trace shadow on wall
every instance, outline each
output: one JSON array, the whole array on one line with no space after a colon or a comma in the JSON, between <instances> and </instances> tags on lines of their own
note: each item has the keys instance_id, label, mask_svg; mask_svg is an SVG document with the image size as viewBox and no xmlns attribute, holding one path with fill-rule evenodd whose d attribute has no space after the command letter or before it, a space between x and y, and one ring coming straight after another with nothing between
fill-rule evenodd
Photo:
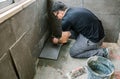
<instances>
[{"instance_id":1,"label":"shadow on wall","mask_svg":"<svg viewBox=\"0 0 120 79\"><path fill-rule=\"evenodd\" d=\"M49 16L48 21L48 23L51 33L52 36L60 37L62 32L62 29L60 25L60 21L56 19L56 16L55 18L51 11L52 3L53 5L53 0L48 0L47 4L48 14L48 18Z\"/></svg>"}]
</instances>

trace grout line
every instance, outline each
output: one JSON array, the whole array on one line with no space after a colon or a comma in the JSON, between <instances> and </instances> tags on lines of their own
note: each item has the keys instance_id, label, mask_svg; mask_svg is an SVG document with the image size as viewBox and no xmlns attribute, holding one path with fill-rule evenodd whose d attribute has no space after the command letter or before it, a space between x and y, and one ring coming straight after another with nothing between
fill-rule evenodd
<instances>
[{"instance_id":1,"label":"grout line","mask_svg":"<svg viewBox=\"0 0 120 79\"><path fill-rule=\"evenodd\" d=\"M20 37L9 49L10 50L22 39L27 32L24 32Z\"/></svg>"},{"instance_id":2,"label":"grout line","mask_svg":"<svg viewBox=\"0 0 120 79\"><path fill-rule=\"evenodd\" d=\"M4 57L8 54L6 53L5 52L2 56L1 58L0 56L0 63L2 59L3 61Z\"/></svg>"}]
</instances>

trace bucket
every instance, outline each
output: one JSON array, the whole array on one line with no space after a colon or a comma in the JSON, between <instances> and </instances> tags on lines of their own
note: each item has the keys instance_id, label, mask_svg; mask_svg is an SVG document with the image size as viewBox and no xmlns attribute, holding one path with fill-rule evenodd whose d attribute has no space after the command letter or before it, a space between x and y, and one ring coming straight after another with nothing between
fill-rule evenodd
<instances>
[{"instance_id":1,"label":"bucket","mask_svg":"<svg viewBox=\"0 0 120 79\"><path fill-rule=\"evenodd\" d=\"M86 69L87 67L88 78L86 79L110 79L112 74L114 73L114 66L110 60L106 58L99 56L94 56L89 58L88 58L87 62L87 66Z\"/></svg>"}]
</instances>

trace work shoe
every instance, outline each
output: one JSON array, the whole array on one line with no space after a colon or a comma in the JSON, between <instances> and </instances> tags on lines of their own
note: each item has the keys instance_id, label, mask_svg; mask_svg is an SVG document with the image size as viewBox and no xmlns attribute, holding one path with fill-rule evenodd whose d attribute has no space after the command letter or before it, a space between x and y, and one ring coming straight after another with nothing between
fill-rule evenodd
<instances>
[{"instance_id":1,"label":"work shoe","mask_svg":"<svg viewBox=\"0 0 120 79\"><path fill-rule=\"evenodd\" d=\"M67 78L70 79L74 79L84 74L85 72L85 67L79 67L75 69L66 74Z\"/></svg>"},{"instance_id":2,"label":"work shoe","mask_svg":"<svg viewBox=\"0 0 120 79\"><path fill-rule=\"evenodd\" d=\"M104 53L103 57L108 58L109 58L110 50L109 48L103 48Z\"/></svg>"}]
</instances>

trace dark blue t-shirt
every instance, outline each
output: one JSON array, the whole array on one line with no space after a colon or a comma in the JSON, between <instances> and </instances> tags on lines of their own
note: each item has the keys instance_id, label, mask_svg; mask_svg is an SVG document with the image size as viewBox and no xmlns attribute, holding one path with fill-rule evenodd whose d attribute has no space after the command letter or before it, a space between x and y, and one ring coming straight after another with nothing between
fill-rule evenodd
<instances>
[{"instance_id":1,"label":"dark blue t-shirt","mask_svg":"<svg viewBox=\"0 0 120 79\"><path fill-rule=\"evenodd\" d=\"M62 30L65 31L71 31L69 30L75 31L73 32L77 34L76 35L82 34L84 36L88 39L95 43L98 42L105 36L103 27L101 22L92 12L87 9L83 8L69 8L64 16L62 20Z\"/></svg>"}]
</instances>

